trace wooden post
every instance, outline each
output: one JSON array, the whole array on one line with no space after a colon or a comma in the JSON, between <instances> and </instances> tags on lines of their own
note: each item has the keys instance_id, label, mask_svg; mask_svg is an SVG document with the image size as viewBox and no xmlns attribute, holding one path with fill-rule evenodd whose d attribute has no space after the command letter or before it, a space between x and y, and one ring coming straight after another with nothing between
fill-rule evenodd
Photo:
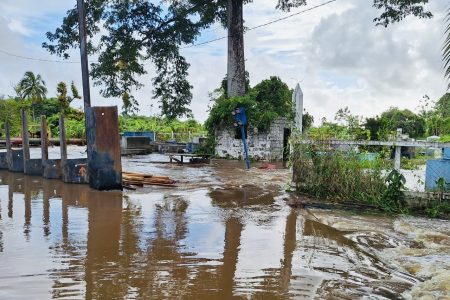
<instances>
[{"instance_id":1,"label":"wooden post","mask_svg":"<svg viewBox=\"0 0 450 300\"><path fill-rule=\"evenodd\" d=\"M64 166L64 164L67 159L67 148L65 131L64 116L60 114L59 125L60 145L61 165Z\"/></svg>"},{"instance_id":2,"label":"wooden post","mask_svg":"<svg viewBox=\"0 0 450 300\"><path fill-rule=\"evenodd\" d=\"M41 154L42 160L47 160L49 159L48 148L48 130L47 121L45 116L41 116Z\"/></svg>"},{"instance_id":3,"label":"wooden post","mask_svg":"<svg viewBox=\"0 0 450 300\"><path fill-rule=\"evenodd\" d=\"M24 109L22 108L20 112L21 113L22 133L22 144L23 154L24 166L26 165L26 161L30 160L29 138L28 128L28 124L27 115Z\"/></svg>"}]
</instances>

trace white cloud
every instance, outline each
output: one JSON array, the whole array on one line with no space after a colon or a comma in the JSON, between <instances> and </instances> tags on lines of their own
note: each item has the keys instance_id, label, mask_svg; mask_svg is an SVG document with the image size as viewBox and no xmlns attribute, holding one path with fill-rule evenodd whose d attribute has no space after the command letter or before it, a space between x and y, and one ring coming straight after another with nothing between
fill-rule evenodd
<instances>
[{"instance_id":1,"label":"white cloud","mask_svg":"<svg viewBox=\"0 0 450 300\"><path fill-rule=\"evenodd\" d=\"M420 20L409 18L388 28L376 27L372 20L379 12L371 7L370 2L357 0L342 0L337 2L257 30L248 32L245 37L246 55L246 64L253 85L272 75L278 75L292 87L300 80L305 94L305 107L319 120L323 117L332 118L339 107L348 106L352 112L366 116L373 116L392 106L415 109L425 93L435 99L445 93L445 83L442 75L440 50L443 34L443 13L447 5L441 1L433 1L429 6L436 16L431 20ZM0 36L3 43L0 49L28 56L56 59L40 48L39 34L44 42L44 32L53 28L42 28L42 22L48 20L58 25L55 15L63 16L66 10L74 5L73 1L47 0L43 1L3 0L0 4ZM191 64L190 75L194 97L191 107L196 117L203 121L207 118L208 94L218 86L226 72L226 40L182 50ZM18 81L25 71L31 70L41 74L48 82L50 91L54 91L58 80L74 81L80 86L81 79L79 65L33 62L15 59L0 54L0 94L12 93L11 82ZM275 0L260 0L246 6L244 12L247 28L287 15L274 9ZM153 67L148 63L149 74L141 79L146 86L135 94L141 105L141 112L147 114L156 112L157 102L151 99L152 95L151 79ZM120 104L118 100L103 99L98 93L98 88L93 88L93 103L97 105ZM208 36L214 33L218 36L227 35L221 28L207 31ZM16 35L17 31L23 34L33 33L33 39ZM6 26L17 19L17 26ZM311 0L310 6L319 3ZM300 8L292 12L300 11L305 8Z\"/></svg>"}]
</instances>

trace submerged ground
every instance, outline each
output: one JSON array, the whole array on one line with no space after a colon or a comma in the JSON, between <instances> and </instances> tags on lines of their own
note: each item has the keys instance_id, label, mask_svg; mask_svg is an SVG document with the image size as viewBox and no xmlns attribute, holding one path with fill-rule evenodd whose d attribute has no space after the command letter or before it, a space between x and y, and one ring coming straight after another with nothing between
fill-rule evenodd
<instances>
[{"instance_id":1,"label":"submerged ground","mask_svg":"<svg viewBox=\"0 0 450 300\"><path fill-rule=\"evenodd\" d=\"M73 185L0 171L0 299L42 299L57 298L80 299L146 299L150 298L217 299L243 298L354 299L362 298L375 299L450 299L450 222L411 217L386 217L316 209L292 209L285 203L288 196L285 191L289 178L289 170L242 170L241 162L217 161L204 167L181 166L153 162L167 160L163 155L150 155L123 159L123 169L170 176L179 182L177 188L151 187L125 192L101 192L90 190L87 186ZM80 155L84 151L71 147L72 156Z\"/></svg>"}]
</instances>

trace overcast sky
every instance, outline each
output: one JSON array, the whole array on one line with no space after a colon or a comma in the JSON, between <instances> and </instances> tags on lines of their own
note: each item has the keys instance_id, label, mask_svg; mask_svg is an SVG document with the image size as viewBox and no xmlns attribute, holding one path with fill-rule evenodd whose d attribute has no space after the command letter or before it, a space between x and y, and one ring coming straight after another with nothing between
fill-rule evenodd
<instances>
[{"instance_id":1,"label":"overcast sky","mask_svg":"<svg viewBox=\"0 0 450 300\"><path fill-rule=\"evenodd\" d=\"M436 16L431 20L418 20L411 17L388 28L376 27L372 21L380 12L371 7L372 0L337 0L336 2L278 23L249 32L245 35L246 65L253 85L273 75L279 76L292 88L300 81L304 94L304 105L307 111L313 114L317 124L324 117L330 120L339 108L348 106L353 113L367 117L376 115L392 106L415 110L425 93L435 100L447 91L443 76L440 51L444 33L443 19L448 0L431 0L427 7ZM1 50L23 56L57 60L40 47L45 40L45 33L56 28L67 10L75 5L76 0L1 0L0 9L0 95L13 95L13 87L27 70L41 74L46 81L50 96L55 95L57 81L75 81L81 91L81 74L79 65L33 61L7 56ZM226 73L226 39L202 46L181 50L190 63L190 80L194 88L191 108L199 121L207 119L209 100L208 94L216 88ZM259 25L286 15L274 9L276 0L256 0L243 9L247 27ZM140 104L141 114L147 115L159 113L157 100L152 100L152 65L148 64L149 75L142 77L143 88L135 93ZM121 105L120 101L101 97L96 86L92 88L92 105ZM198 39L198 43L226 35L223 30L217 25L209 29ZM309 0L309 8L326 1ZM79 100L74 106L82 106ZM291 11L302 11L305 7Z\"/></svg>"}]
</instances>

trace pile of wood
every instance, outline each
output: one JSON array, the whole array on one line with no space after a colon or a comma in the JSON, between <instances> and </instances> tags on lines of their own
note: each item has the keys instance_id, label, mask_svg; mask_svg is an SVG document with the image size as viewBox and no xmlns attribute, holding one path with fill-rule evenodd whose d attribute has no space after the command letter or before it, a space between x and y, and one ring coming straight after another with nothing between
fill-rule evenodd
<instances>
[{"instance_id":1,"label":"pile of wood","mask_svg":"<svg viewBox=\"0 0 450 300\"><path fill-rule=\"evenodd\" d=\"M157 176L150 174L141 173L133 172L127 172L123 171L122 174L123 185L126 187L137 186L151 185L164 186L175 187L175 181L167 176Z\"/></svg>"}]
</instances>

